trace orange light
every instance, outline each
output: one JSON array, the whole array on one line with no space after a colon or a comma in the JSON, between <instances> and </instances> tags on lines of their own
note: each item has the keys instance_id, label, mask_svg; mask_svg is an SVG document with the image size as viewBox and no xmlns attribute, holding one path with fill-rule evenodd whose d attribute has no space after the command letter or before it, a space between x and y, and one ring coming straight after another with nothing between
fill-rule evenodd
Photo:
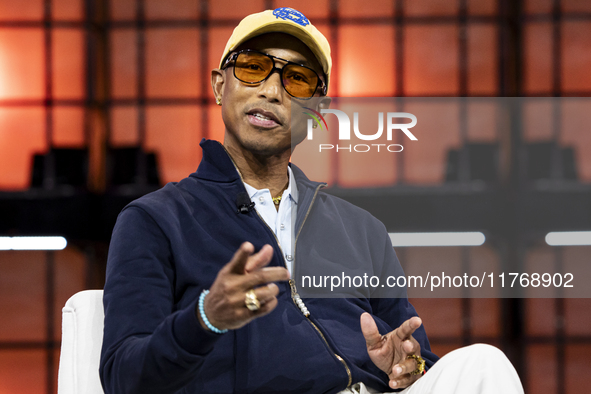
<instances>
[{"instance_id":1,"label":"orange light","mask_svg":"<svg viewBox=\"0 0 591 394\"><path fill-rule=\"evenodd\" d=\"M5 71L4 66L5 62L4 49L2 44L0 41L0 99L1 99L5 98L6 94L5 83L6 85L5 76Z\"/></svg>"}]
</instances>

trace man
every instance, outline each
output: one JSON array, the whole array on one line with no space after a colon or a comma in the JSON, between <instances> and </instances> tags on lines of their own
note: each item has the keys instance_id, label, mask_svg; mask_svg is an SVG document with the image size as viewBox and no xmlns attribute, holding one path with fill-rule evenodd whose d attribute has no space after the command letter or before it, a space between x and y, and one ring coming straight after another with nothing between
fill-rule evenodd
<instances>
[{"instance_id":1,"label":"man","mask_svg":"<svg viewBox=\"0 0 591 394\"><path fill-rule=\"evenodd\" d=\"M291 108L302 98L318 109L323 108L331 71L330 48L326 40L301 13L287 7L247 16L235 30L224 51L219 68L212 71L212 88L226 127L223 146L215 141L202 141L203 158L196 173L131 203L121 212L111 240L105 290L105 330L100 372L105 393L230 393L271 392L292 393L382 392L402 388L430 393L439 381L451 392L461 392L462 374L482 376L471 369L483 359L491 362L502 354L485 347L455 356L463 361L452 371L432 353L420 319L405 297L394 299L369 298L302 299L292 278L295 271L321 269L334 265L353 266L363 260L376 272L400 268L383 224L364 211L319 191L323 185L309 180L296 166L288 165L292 151ZM507 361L502 368L483 366L490 372L483 380L512 380L505 389L519 380ZM473 385L464 388L465 392L475 392ZM500 385L488 385L494 393ZM510 388L504 392L521 392ZM430 371L421 379L425 368Z\"/></svg>"}]
</instances>

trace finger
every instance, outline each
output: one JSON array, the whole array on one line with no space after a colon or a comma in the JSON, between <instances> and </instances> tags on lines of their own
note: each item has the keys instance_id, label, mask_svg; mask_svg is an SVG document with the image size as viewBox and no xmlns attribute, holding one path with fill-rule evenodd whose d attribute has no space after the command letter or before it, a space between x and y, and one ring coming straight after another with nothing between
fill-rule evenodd
<instances>
[{"instance_id":1,"label":"finger","mask_svg":"<svg viewBox=\"0 0 591 394\"><path fill-rule=\"evenodd\" d=\"M255 318L257 318L266 315L272 311L277 306L278 302L279 301L275 298L271 298L267 303L261 305L261 306L258 310L254 311L249 311L251 310L246 309L249 314Z\"/></svg>"},{"instance_id":2,"label":"finger","mask_svg":"<svg viewBox=\"0 0 591 394\"><path fill-rule=\"evenodd\" d=\"M272 299L276 298L279 292L279 289L277 285L273 283L263 286L259 287L254 290L256 297L262 305L268 303Z\"/></svg>"},{"instance_id":3,"label":"finger","mask_svg":"<svg viewBox=\"0 0 591 394\"><path fill-rule=\"evenodd\" d=\"M221 270L226 270L232 273L239 274L245 274L245 267L249 257L254 251L254 246L249 242L243 242L233 256L229 263Z\"/></svg>"},{"instance_id":4,"label":"finger","mask_svg":"<svg viewBox=\"0 0 591 394\"><path fill-rule=\"evenodd\" d=\"M245 304L242 304L239 308L238 312L238 316L240 320L246 320L248 321L254 318L262 316L270 312L275 308L278 303L277 299L273 297L273 298L268 299L266 303L260 302L260 307L255 310L251 310L247 308Z\"/></svg>"},{"instance_id":5,"label":"finger","mask_svg":"<svg viewBox=\"0 0 591 394\"><path fill-rule=\"evenodd\" d=\"M411 336L411 339L404 340L401 345L401 350L407 355L416 354L420 355L420 346L417 341L413 338Z\"/></svg>"},{"instance_id":6,"label":"finger","mask_svg":"<svg viewBox=\"0 0 591 394\"><path fill-rule=\"evenodd\" d=\"M398 378L411 373L416 370L418 365L416 360L409 358L405 358L404 360L397 364L393 366L390 376L391 379Z\"/></svg>"},{"instance_id":7,"label":"finger","mask_svg":"<svg viewBox=\"0 0 591 394\"><path fill-rule=\"evenodd\" d=\"M390 380L389 384L391 388L396 389L405 388L409 386L421 376L419 375L411 375L407 374L392 380Z\"/></svg>"},{"instance_id":8,"label":"finger","mask_svg":"<svg viewBox=\"0 0 591 394\"><path fill-rule=\"evenodd\" d=\"M251 272L261 268L269 264L273 256L273 249L270 245L266 244L256 253L249 257L246 263L245 268L245 272Z\"/></svg>"},{"instance_id":9,"label":"finger","mask_svg":"<svg viewBox=\"0 0 591 394\"><path fill-rule=\"evenodd\" d=\"M283 267L264 267L253 272L246 274L242 280L241 286L243 290L246 290L254 288L258 286L265 285L273 282L284 281L288 280L290 277L289 271Z\"/></svg>"},{"instance_id":10,"label":"finger","mask_svg":"<svg viewBox=\"0 0 591 394\"><path fill-rule=\"evenodd\" d=\"M415 316L406 321L396 330L396 334L400 340L410 339L415 330L421 326L422 321L419 317Z\"/></svg>"},{"instance_id":11,"label":"finger","mask_svg":"<svg viewBox=\"0 0 591 394\"><path fill-rule=\"evenodd\" d=\"M361 315L360 320L361 329L366 341L367 349L373 349L377 348L381 346L383 342L382 337L379 332L376 324L373 318L369 313L366 312Z\"/></svg>"}]
</instances>

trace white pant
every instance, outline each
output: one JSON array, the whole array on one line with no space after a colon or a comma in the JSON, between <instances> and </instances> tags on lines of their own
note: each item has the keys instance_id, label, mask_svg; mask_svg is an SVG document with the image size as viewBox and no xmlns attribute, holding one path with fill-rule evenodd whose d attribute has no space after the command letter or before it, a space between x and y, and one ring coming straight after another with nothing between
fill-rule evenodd
<instances>
[{"instance_id":1,"label":"white pant","mask_svg":"<svg viewBox=\"0 0 591 394\"><path fill-rule=\"evenodd\" d=\"M518 376L514 368L503 352L495 347L484 344L476 344L452 351L440 359L429 371L401 393L407 394L523 394L524 391ZM373 394L377 392L367 388L362 382L340 393Z\"/></svg>"}]
</instances>

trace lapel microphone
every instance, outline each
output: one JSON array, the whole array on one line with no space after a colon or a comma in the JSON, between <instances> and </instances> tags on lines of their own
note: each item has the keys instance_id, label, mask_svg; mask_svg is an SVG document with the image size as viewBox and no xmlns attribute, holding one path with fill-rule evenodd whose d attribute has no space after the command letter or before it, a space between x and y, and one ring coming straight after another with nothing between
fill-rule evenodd
<instances>
[{"instance_id":1,"label":"lapel microphone","mask_svg":"<svg viewBox=\"0 0 591 394\"><path fill-rule=\"evenodd\" d=\"M247 192L242 192L237 195L236 199L237 213L239 213L246 214L250 212L250 210L254 208L255 204L255 203L251 201L249 196Z\"/></svg>"}]
</instances>

